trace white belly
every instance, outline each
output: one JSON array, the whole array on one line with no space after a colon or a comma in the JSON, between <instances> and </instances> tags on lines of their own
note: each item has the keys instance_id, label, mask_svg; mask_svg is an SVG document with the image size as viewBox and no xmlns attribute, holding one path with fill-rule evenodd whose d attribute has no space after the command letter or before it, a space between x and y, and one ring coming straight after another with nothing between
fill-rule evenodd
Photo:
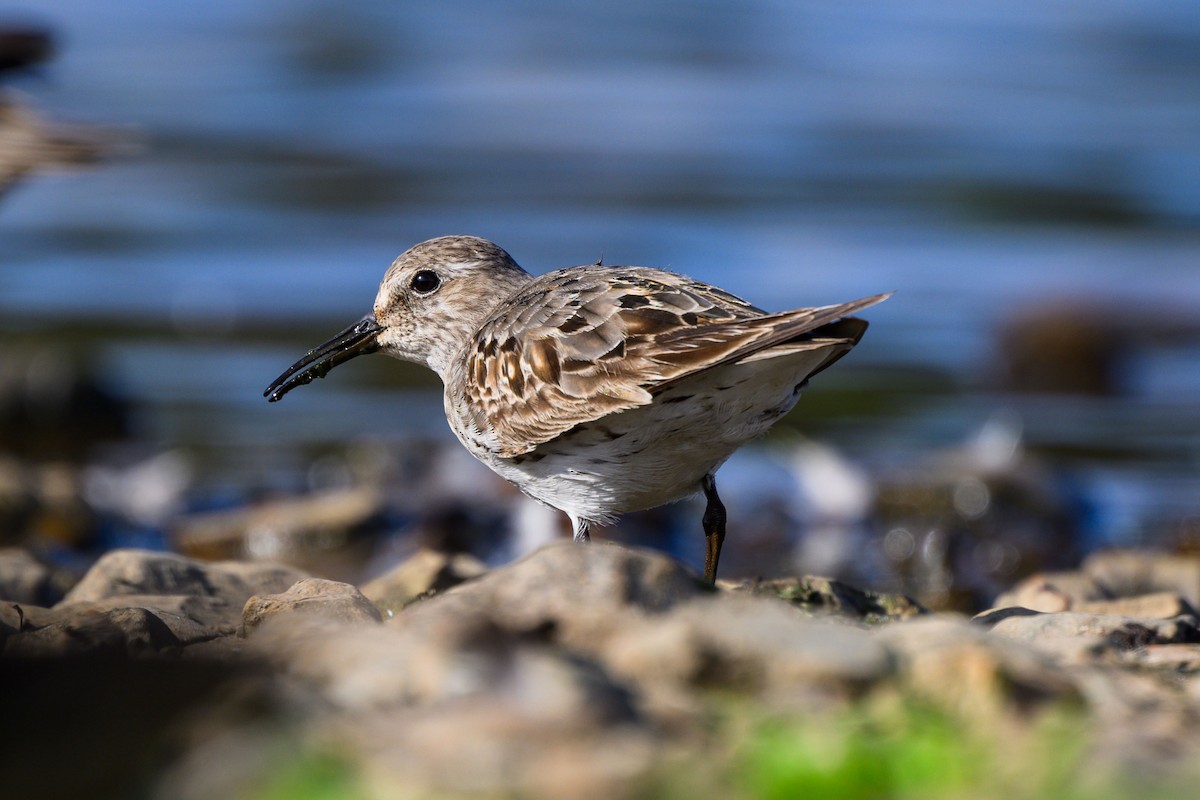
<instances>
[{"instance_id":1,"label":"white belly","mask_svg":"<svg viewBox=\"0 0 1200 800\"><path fill-rule=\"evenodd\" d=\"M657 395L652 404L613 414L571 430L527 454L509 459L496 457L464 441L477 458L532 497L580 518L603 523L624 512L653 508L699 491L701 478L717 469L738 447L763 433L795 405L803 379L824 359L823 354L805 353L708 370Z\"/></svg>"}]
</instances>

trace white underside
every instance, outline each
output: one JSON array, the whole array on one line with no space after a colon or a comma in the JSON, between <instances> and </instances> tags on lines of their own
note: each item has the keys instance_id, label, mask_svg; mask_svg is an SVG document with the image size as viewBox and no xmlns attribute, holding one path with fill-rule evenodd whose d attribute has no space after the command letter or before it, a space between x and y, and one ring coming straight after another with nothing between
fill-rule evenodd
<instances>
[{"instance_id":1,"label":"white underside","mask_svg":"<svg viewBox=\"0 0 1200 800\"><path fill-rule=\"evenodd\" d=\"M801 383L827 358L827 350L803 352L712 369L679 383L657 396L652 404L617 413L575 429L547 443L523 458L501 459L463 440L478 458L530 496L567 513L575 520L606 522L621 513L652 508L700 491L700 479L717 469L737 448L765 432L797 403Z\"/></svg>"}]
</instances>

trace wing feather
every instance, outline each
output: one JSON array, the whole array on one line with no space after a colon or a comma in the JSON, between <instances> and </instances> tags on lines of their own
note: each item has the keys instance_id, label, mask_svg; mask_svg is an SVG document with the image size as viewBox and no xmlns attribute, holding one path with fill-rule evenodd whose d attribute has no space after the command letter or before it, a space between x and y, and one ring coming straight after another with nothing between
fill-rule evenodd
<instances>
[{"instance_id":1,"label":"wing feather","mask_svg":"<svg viewBox=\"0 0 1200 800\"><path fill-rule=\"evenodd\" d=\"M646 268L590 266L555 271L535 280L503 304L482 326L468 348L463 369L458 371L452 391L465 396L464 414L472 428L493 433L502 458L523 454L577 426L615 412L651 403L656 392L697 372L728 363L764 358L804 349L836 348L822 368L850 349L866 327L838 330L821 337L818 329L887 298L881 295L839 305L769 314L722 290L672 273Z\"/></svg>"}]
</instances>

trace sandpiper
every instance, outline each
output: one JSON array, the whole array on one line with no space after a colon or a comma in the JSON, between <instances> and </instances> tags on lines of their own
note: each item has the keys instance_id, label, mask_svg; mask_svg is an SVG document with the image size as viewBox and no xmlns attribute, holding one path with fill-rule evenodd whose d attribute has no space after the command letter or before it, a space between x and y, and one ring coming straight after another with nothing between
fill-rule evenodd
<instances>
[{"instance_id":1,"label":"sandpiper","mask_svg":"<svg viewBox=\"0 0 1200 800\"><path fill-rule=\"evenodd\" d=\"M721 289L674 273L646 267L589 265L565 268L534 278L496 244L474 236L447 236L423 242L399 256L385 273L371 313L303 356L263 393L272 402L356 356L377 352L430 367L444 383L444 409L453 433L474 456L530 496L569 515L576 541L588 541L590 523L607 523L621 513L652 508L703 490L707 503L702 522L706 540L705 579L715 581L727 515L717 493L714 472L740 446L763 433L793 407L808 379L845 355L863 336L868 322L848 315L887 299L887 293L837 305L768 313Z\"/></svg>"}]
</instances>

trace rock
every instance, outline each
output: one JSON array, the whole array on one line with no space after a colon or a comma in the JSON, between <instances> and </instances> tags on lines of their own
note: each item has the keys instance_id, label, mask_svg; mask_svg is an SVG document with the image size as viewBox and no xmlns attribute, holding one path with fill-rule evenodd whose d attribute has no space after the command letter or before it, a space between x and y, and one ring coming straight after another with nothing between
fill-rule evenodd
<instances>
[{"instance_id":1,"label":"rock","mask_svg":"<svg viewBox=\"0 0 1200 800\"><path fill-rule=\"evenodd\" d=\"M904 595L863 591L837 580L813 576L767 580L747 580L740 583L721 582L721 588L749 593L753 595L777 597L805 610L830 612L873 623L908 618L928 613L922 606Z\"/></svg>"},{"instance_id":2,"label":"rock","mask_svg":"<svg viewBox=\"0 0 1200 800\"><path fill-rule=\"evenodd\" d=\"M296 615L313 616L334 622L349 624L376 623L381 621L380 612L357 588L348 584L316 578L309 578L297 582L286 591L280 594L252 596L246 603L243 612L243 632L248 633L269 620Z\"/></svg>"},{"instance_id":3,"label":"rock","mask_svg":"<svg viewBox=\"0 0 1200 800\"><path fill-rule=\"evenodd\" d=\"M636 792L642 778L667 756L664 740L652 730L630 724L616 724L598 728L580 726L568 715L547 718L525 714L505 700L486 697L473 702L410 710L403 714L378 714L356 723L346 720L326 728L329 745L350 749L362 763L362 773L368 776L367 797L515 797L551 800L601 800L655 795Z\"/></svg>"},{"instance_id":4,"label":"rock","mask_svg":"<svg viewBox=\"0 0 1200 800\"><path fill-rule=\"evenodd\" d=\"M480 618L446 618L442 627L406 628L390 624L382 626L347 626L322 618L291 619L284 625L269 624L245 640L251 651L286 669L289 678L299 681L339 708L358 711L399 706L434 705L478 697L506 697L526 713L545 719L566 713L589 725L632 715L627 696L595 663L554 650L541 642L501 629Z\"/></svg>"},{"instance_id":5,"label":"rock","mask_svg":"<svg viewBox=\"0 0 1200 800\"><path fill-rule=\"evenodd\" d=\"M413 600L426 594L440 592L486 573L488 568L481 561L467 554L442 552L429 549L421 549L396 567L362 586L362 591L385 616L392 617Z\"/></svg>"},{"instance_id":6,"label":"rock","mask_svg":"<svg viewBox=\"0 0 1200 800\"><path fill-rule=\"evenodd\" d=\"M546 546L513 564L410 606L387 624L407 627L444 626L448 619L484 619L506 631L541 636L582 652L592 652L632 618L658 615L683 602L713 593L713 588L671 558L655 552L599 542L586 546L564 542Z\"/></svg>"},{"instance_id":7,"label":"rock","mask_svg":"<svg viewBox=\"0 0 1200 800\"><path fill-rule=\"evenodd\" d=\"M1065 663L1083 663L1092 661L1109 652L1132 650L1154 644L1187 643L1200 642L1200 634L1194 617L1182 617L1166 620L1068 612L1006 617L991 627L994 634L1029 643L1043 651L1055 655Z\"/></svg>"},{"instance_id":8,"label":"rock","mask_svg":"<svg viewBox=\"0 0 1200 800\"><path fill-rule=\"evenodd\" d=\"M1055 701L1078 697L1078 687L1051 659L1031 648L992 635L957 616L935 615L883 627L876 632L877 640L890 649L897 659L901 686L924 700L952 713L974 719L991 720L1010 711L1025 711Z\"/></svg>"},{"instance_id":9,"label":"rock","mask_svg":"<svg viewBox=\"0 0 1200 800\"><path fill-rule=\"evenodd\" d=\"M193 514L175 522L173 537L179 549L191 556L210 559L231 558L246 553L268 553L277 558L293 563L317 560L328 561L331 540L338 546L345 544L354 532L373 524L384 512L383 496L376 488L366 486L332 490L301 497L279 499L247 507Z\"/></svg>"},{"instance_id":10,"label":"rock","mask_svg":"<svg viewBox=\"0 0 1200 800\"><path fill-rule=\"evenodd\" d=\"M65 506L68 501L81 502L79 468L93 458L100 447L130 438L135 409L131 401L114 388L110 377L103 373L96 358L60 345L45 343L32 346L0 347L0 451L13 455L30 476L47 470L57 474L56 483L61 485L63 473L69 475L72 492L38 490L34 485L30 487L41 505ZM0 196L3 192L6 119L5 95L0 89Z\"/></svg>"},{"instance_id":11,"label":"rock","mask_svg":"<svg viewBox=\"0 0 1200 800\"><path fill-rule=\"evenodd\" d=\"M33 620L37 627L69 619L75 615L132 608L148 610L162 621L183 644L191 644L222 636L234 635L241 620L241 606L234 606L222 598L191 595L117 595L96 600L78 601L60 603L41 617Z\"/></svg>"},{"instance_id":12,"label":"rock","mask_svg":"<svg viewBox=\"0 0 1200 800\"><path fill-rule=\"evenodd\" d=\"M16 25L9 21L0 23L0 73L24 69L50 58L54 51L54 38L50 31L43 28L27 25Z\"/></svg>"},{"instance_id":13,"label":"rock","mask_svg":"<svg viewBox=\"0 0 1200 800\"><path fill-rule=\"evenodd\" d=\"M180 642L165 623L148 610L137 608L123 608L103 612L94 611L78 614L35 630L9 635L4 645L4 658L59 658L69 656L110 657L134 657L151 655L179 646Z\"/></svg>"},{"instance_id":14,"label":"rock","mask_svg":"<svg viewBox=\"0 0 1200 800\"><path fill-rule=\"evenodd\" d=\"M1129 310L1124 307L1113 309L1072 299L1057 299L1022 308L1006 320L997 338L1000 361L992 370L1003 389L1023 392L1111 395L1122 392L1128 370L1126 360L1135 338L1128 322Z\"/></svg>"},{"instance_id":15,"label":"rock","mask_svg":"<svg viewBox=\"0 0 1200 800\"><path fill-rule=\"evenodd\" d=\"M1197 617L1197 612L1183 597L1172 592L1158 592L1139 596L1077 603L1073 610L1082 613L1156 619L1168 619L1186 615Z\"/></svg>"},{"instance_id":16,"label":"rock","mask_svg":"<svg viewBox=\"0 0 1200 800\"><path fill-rule=\"evenodd\" d=\"M665 719L689 713L687 694L704 685L735 688L792 702L813 696L849 696L890 671L890 657L864 630L827 620L819 620L772 597L755 597L736 592L716 592L675 562L661 554L613 545L580 546L567 543L545 547L521 561L409 606L385 625L418 641L440 643L441 650L425 648L420 658L410 653L403 662L433 659L420 673L439 686L459 669L458 645L498 636L559 646L594 663L635 691L642 707ZM405 691L426 696L439 692L423 685L409 685ZM374 658L396 664L396 656ZM389 679L400 680L393 667Z\"/></svg>"},{"instance_id":17,"label":"rock","mask_svg":"<svg viewBox=\"0 0 1200 800\"><path fill-rule=\"evenodd\" d=\"M1146 667L1170 670L1179 672L1190 673L1200 672L1200 644L1155 644L1147 645L1138 652L1137 659L1138 663Z\"/></svg>"},{"instance_id":18,"label":"rock","mask_svg":"<svg viewBox=\"0 0 1200 800\"><path fill-rule=\"evenodd\" d=\"M64 598L64 603L99 600L120 595L190 595L220 599L240 609L251 595L281 592L308 575L294 568L275 564L252 562L204 562L169 553L120 548L105 554Z\"/></svg>"},{"instance_id":19,"label":"rock","mask_svg":"<svg viewBox=\"0 0 1200 800\"><path fill-rule=\"evenodd\" d=\"M863 687L890 674L893 668L890 654L864 630L828 619L814 618L765 597L723 594L697 598L657 616L627 620L604 647L593 647L590 651L620 678L648 690L717 687L750 692L780 700L800 696L832 693L847 697L858 693Z\"/></svg>"},{"instance_id":20,"label":"rock","mask_svg":"<svg viewBox=\"0 0 1200 800\"><path fill-rule=\"evenodd\" d=\"M51 605L61 599L69 583L64 573L41 562L26 550L19 548L2 548L0 552L0 602L7 601L26 604Z\"/></svg>"},{"instance_id":21,"label":"rock","mask_svg":"<svg viewBox=\"0 0 1200 800\"><path fill-rule=\"evenodd\" d=\"M43 627L57 620L55 613L50 609L29 604L20 603L0 602L0 629L7 629L15 631L30 630Z\"/></svg>"},{"instance_id":22,"label":"rock","mask_svg":"<svg viewBox=\"0 0 1200 800\"><path fill-rule=\"evenodd\" d=\"M1037 573L1021 581L1011 589L995 598L992 604L993 608L1020 607L1042 612L1053 612L1069 610L1078 603L1104 600L1111 597L1093 578L1079 571Z\"/></svg>"},{"instance_id":23,"label":"rock","mask_svg":"<svg viewBox=\"0 0 1200 800\"><path fill-rule=\"evenodd\" d=\"M1113 597L1127 597L1159 592L1170 592L1180 595L1194 608L1200 608L1200 555L1182 555L1132 550L1111 550L1094 553L1083 562L1082 571L1098 583Z\"/></svg>"}]
</instances>

